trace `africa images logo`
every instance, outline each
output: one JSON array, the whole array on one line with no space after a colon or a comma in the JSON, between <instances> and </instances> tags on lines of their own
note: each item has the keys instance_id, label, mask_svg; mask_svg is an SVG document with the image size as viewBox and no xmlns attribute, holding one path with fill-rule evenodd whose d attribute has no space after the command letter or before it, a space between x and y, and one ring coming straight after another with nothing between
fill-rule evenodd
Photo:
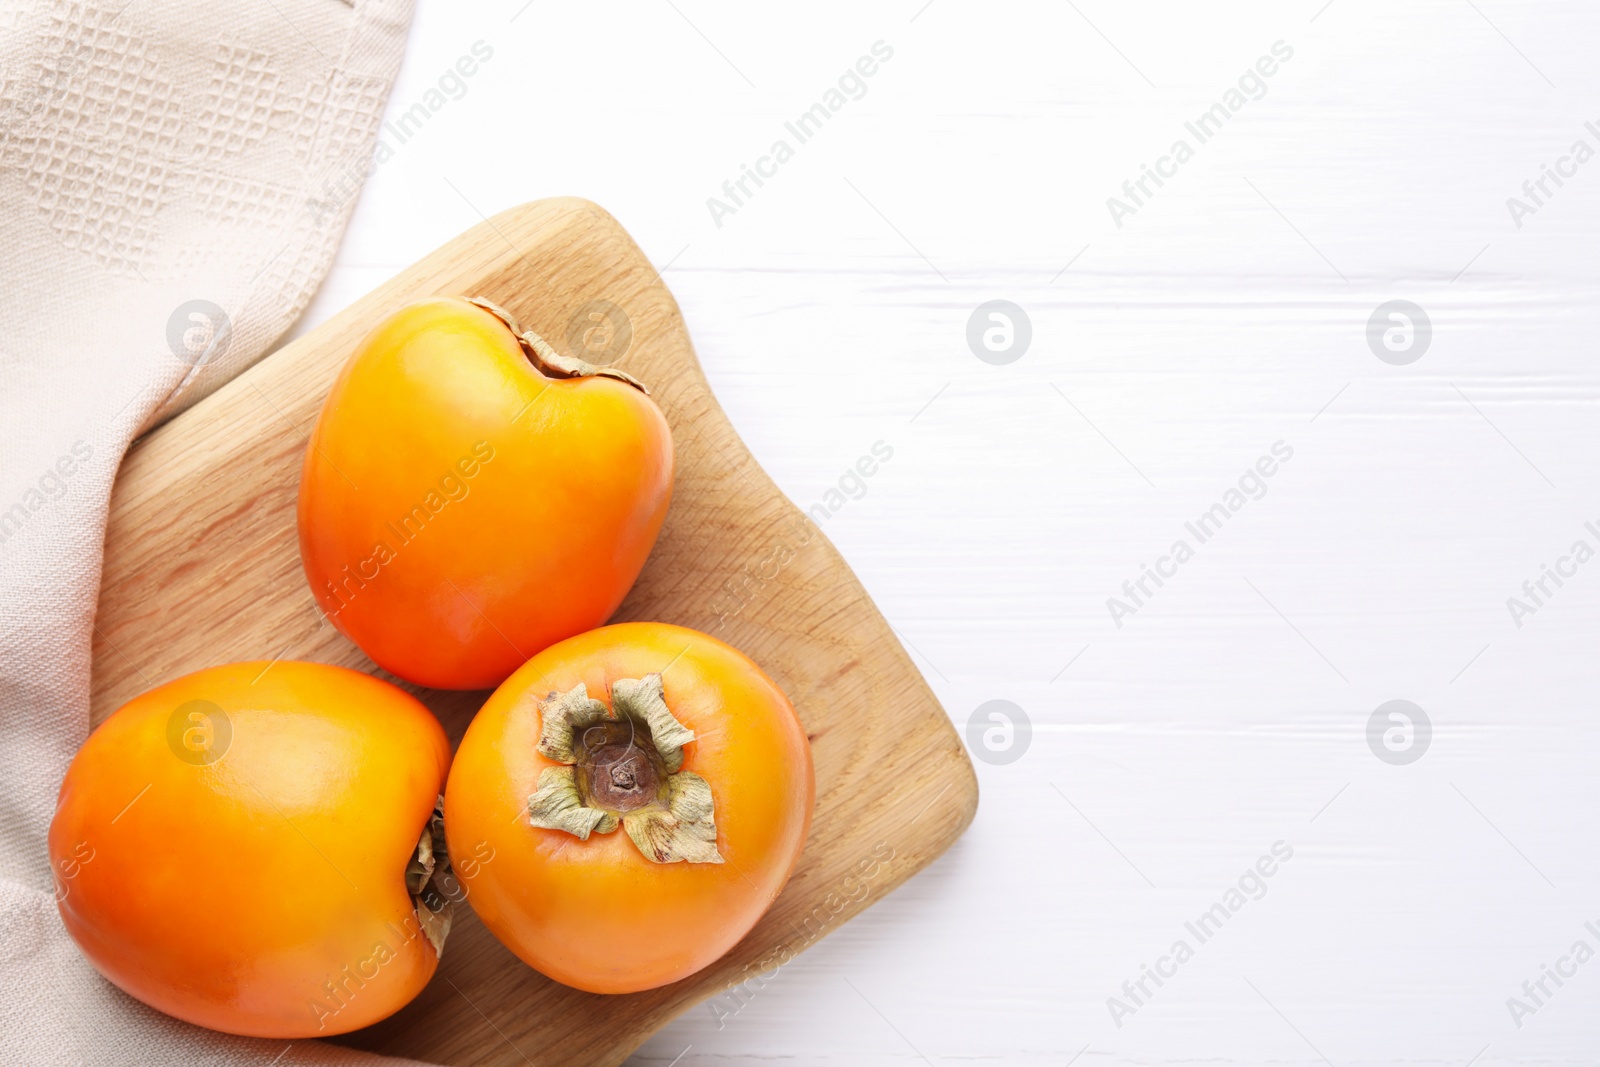
<instances>
[{"instance_id":1,"label":"africa images logo","mask_svg":"<svg viewBox=\"0 0 1600 1067\"><path fill-rule=\"evenodd\" d=\"M1184 523L1184 530L1188 537L1179 537L1171 545L1168 553L1157 558L1154 567L1141 563L1139 577L1124 580L1121 597L1114 595L1107 598L1106 605L1110 618L1119 630L1125 625L1125 618L1137 614L1169 580L1177 577L1180 567L1195 557L1197 549L1214 538L1229 519L1243 510L1250 501L1263 499L1269 491L1268 481L1294 456L1294 448L1280 439L1238 477L1236 485L1228 488L1217 502L1212 504L1195 519Z\"/></svg>"},{"instance_id":2,"label":"africa images logo","mask_svg":"<svg viewBox=\"0 0 1600 1067\"><path fill-rule=\"evenodd\" d=\"M736 214L767 181L777 176L780 166L795 158L797 148L814 138L834 116L843 110L849 101L862 99L868 92L868 79L875 75L894 55L894 49L882 39L871 44L870 55L862 55L837 78L835 85L824 92L821 99L792 120L784 122L784 130L790 136L775 138L767 153L756 158L754 165L742 164L740 176L724 181L721 196L707 197L706 205L712 221L719 230L725 217Z\"/></svg>"},{"instance_id":3,"label":"africa images logo","mask_svg":"<svg viewBox=\"0 0 1600 1067\"><path fill-rule=\"evenodd\" d=\"M1185 130L1194 140L1193 146L1184 136L1175 140L1167 153L1157 158L1154 165L1141 164L1141 175L1124 182L1121 190L1126 200L1112 195L1106 202L1110 216L1118 229L1122 228L1124 218L1135 214L1151 200L1168 179L1176 177L1180 166L1194 158L1197 146L1205 144L1219 133L1231 118L1243 110L1249 101L1262 99L1268 92L1268 79L1293 57L1295 51L1284 40L1271 44L1270 55L1263 55L1237 79L1236 86L1227 89L1218 102L1184 125Z\"/></svg>"}]
</instances>

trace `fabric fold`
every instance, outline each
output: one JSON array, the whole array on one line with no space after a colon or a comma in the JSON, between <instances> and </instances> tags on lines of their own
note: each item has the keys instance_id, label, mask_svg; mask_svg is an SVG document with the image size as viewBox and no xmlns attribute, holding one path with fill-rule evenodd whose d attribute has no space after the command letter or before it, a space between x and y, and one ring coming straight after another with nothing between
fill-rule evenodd
<instances>
[{"instance_id":1,"label":"fabric fold","mask_svg":"<svg viewBox=\"0 0 1600 1067\"><path fill-rule=\"evenodd\" d=\"M0 402L0 760L7 789L0 796L0 843L8 857L0 892L0 1062L38 1064L395 1063L331 1045L261 1041L216 1034L169 1019L118 991L91 969L61 928L44 840L64 769L87 733L90 656L107 508L119 460L138 432L194 403L261 357L304 310L332 260L370 161L411 18L410 0L249 0L217 9L171 0L45 0L0 5ZM330 200L324 192L336 178L347 194Z\"/></svg>"}]
</instances>

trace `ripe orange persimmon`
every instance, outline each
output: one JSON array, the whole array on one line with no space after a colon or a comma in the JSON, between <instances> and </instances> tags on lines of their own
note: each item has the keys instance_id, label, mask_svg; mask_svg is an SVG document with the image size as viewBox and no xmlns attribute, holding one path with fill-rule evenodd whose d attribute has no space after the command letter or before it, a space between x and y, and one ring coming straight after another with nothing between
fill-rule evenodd
<instances>
[{"instance_id":1,"label":"ripe orange persimmon","mask_svg":"<svg viewBox=\"0 0 1600 1067\"><path fill-rule=\"evenodd\" d=\"M445 796L446 835L467 900L492 932L524 961L553 979L590 992L623 994L680 980L716 960L746 934L775 899L798 861L815 801L810 744L792 705L771 679L738 650L697 631L659 623L624 623L592 631L557 644L531 659L496 691L470 725L453 764ZM463 869L486 842L494 861Z\"/></svg>"},{"instance_id":2,"label":"ripe orange persimmon","mask_svg":"<svg viewBox=\"0 0 1600 1067\"><path fill-rule=\"evenodd\" d=\"M363 341L331 389L312 436L303 467L298 514L302 559L313 593L334 624L384 669L420 685L458 689L494 687L539 649L606 622L636 580L664 520L671 492L674 452L666 420L638 383L622 374L560 355L493 304L442 297L409 305L382 321Z\"/></svg>"},{"instance_id":3,"label":"ripe orange persimmon","mask_svg":"<svg viewBox=\"0 0 1600 1067\"><path fill-rule=\"evenodd\" d=\"M153 689L122 706L88 737L65 776L48 839L59 908L66 929L99 973L137 999L181 1020L234 1034L285 1039L338 1034L377 1022L409 1002L432 977L448 922L448 899L437 881L449 869L433 857L433 839L444 840L434 809L451 759L447 737L430 712L414 698L386 682L345 668L287 661L234 664L202 670Z\"/></svg>"}]
</instances>

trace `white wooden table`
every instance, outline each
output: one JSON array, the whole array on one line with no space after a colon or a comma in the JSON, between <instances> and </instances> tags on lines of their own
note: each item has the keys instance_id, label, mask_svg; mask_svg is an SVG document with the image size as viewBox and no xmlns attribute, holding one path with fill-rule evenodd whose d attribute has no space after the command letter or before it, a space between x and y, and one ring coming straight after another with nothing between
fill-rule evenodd
<instances>
[{"instance_id":1,"label":"white wooden table","mask_svg":"<svg viewBox=\"0 0 1600 1067\"><path fill-rule=\"evenodd\" d=\"M978 762L984 796L976 822L954 850L884 903L815 946L749 999L694 1011L647 1044L637 1062L958 1063L1592 1064L1600 1060L1600 964L1570 957L1575 942L1600 952L1598 562L1568 558L1575 541L1600 551L1599 312L1600 162L1569 157L1574 141L1600 151L1600 11L1577 0L1183 4L929 2L768 5L655 0L603 5L421 2L389 121L414 118L363 194L338 263L301 328L307 328L485 214L543 195L584 194L630 227L677 294L717 394L756 455L796 502L828 508L823 524L906 641L961 730L986 701L1013 702L1011 748ZM966 340L973 309L995 299L1024 308L1032 340L1010 363L979 359ZM1369 719L1388 700L1412 701L1412 727L1368 743ZM479 40L493 52L468 78L449 73ZM803 142L787 126L820 102L826 111ZM893 451L869 479L848 473L876 447ZM1404 319L1368 319L1394 299L1421 307ZM732 201L745 164L767 175Z\"/></svg>"}]
</instances>

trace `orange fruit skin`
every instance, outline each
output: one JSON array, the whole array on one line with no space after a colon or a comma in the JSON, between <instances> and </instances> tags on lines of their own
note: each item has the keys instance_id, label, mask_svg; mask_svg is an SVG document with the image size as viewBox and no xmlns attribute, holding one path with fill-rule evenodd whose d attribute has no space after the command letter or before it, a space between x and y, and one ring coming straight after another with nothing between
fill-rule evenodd
<instances>
[{"instance_id":1,"label":"orange fruit skin","mask_svg":"<svg viewBox=\"0 0 1600 1067\"><path fill-rule=\"evenodd\" d=\"M363 341L333 386L313 432L303 467L297 514L302 560L312 591L333 624L387 671L423 686L456 689L492 688L541 648L603 623L617 608L637 577L659 533L670 499L674 463L670 430L658 407L639 390L611 378L549 379L527 359L509 329L493 315L458 298L438 298L411 304L387 318Z\"/></svg>"},{"instance_id":2,"label":"orange fruit skin","mask_svg":"<svg viewBox=\"0 0 1600 1067\"><path fill-rule=\"evenodd\" d=\"M656 987L687 977L722 956L749 931L777 896L795 866L808 832L815 790L809 742L793 706L772 680L742 653L701 632L659 623L622 623L579 635L537 654L497 690L472 722L457 752L446 792L446 832L455 872L469 902L488 928L522 960L554 980L594 993L627 993ZM566 832L530 826L525 807L543 769L556 765L535 752L540 730L538 699L584 682L590 696L609 704L611 682L661 672L668 707L697 737L685 747L683 769L702 775L711 785L721 864L651 862L641 854L623 828L581 840ZM488 863L467 863L474 853L494 856Z\"/></svg>"},{"instance_id":3,"label":"orange fruit skin","mask_svg":"<svg viewBox=\"0 0 1600 1067\"><path fill-rule=\"evenodd\" d=\"M91 734L67 770L48 837L59 910L66 928L95 969L125 992L162 1012L197 1025L240 1035L286 1039L340 1034L382 1019L412 1000L437 969L436 953L419 930L403 876L445 779L451 753L445 733L425 706L388 683L345 668L287 661L232 664L203 670L153 689L124 705ZM213 763L201 763L169 723L192 700L222 708L231 737L211 713Z\"/></svg>"}]
</instances>

